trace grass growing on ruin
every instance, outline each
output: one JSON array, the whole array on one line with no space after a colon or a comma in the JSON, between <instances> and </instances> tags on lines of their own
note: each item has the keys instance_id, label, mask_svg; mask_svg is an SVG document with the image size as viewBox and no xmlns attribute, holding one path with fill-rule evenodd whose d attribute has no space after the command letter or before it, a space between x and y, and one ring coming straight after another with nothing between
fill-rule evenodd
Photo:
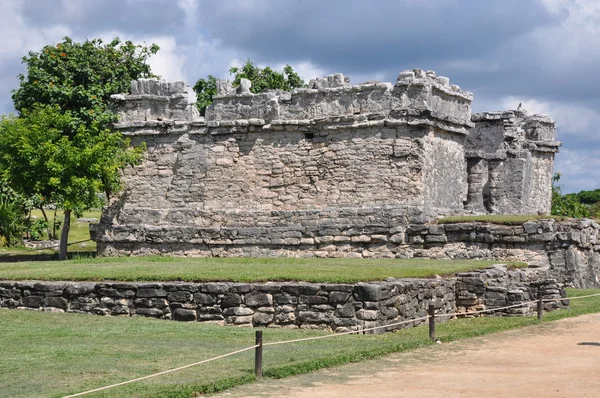
<instances>
[{"instance_id":1,"label":"grass growing on ruin","mask_svg":"<svg viewBox=\"0 0 600 398\"><path fill-rule=\"evenodd\" d=\"M0 280L41 280L100 281L104 280L125 281L227 281L240 282L295 281L345 283L383 280L387 278L418 278L448 275L471 270L484 268L496 262L492 261L472 260L389 259L303 259L281 258L189 258L167 257L123 257L121 258L84 258L60 262L56 261L8 263L0 263Z\"/></svg>"},{"instance_id":2,"label":"grass growing on ruin","mask_svg":"<svg viewBox=\"0 0 600 398\"><path fill-rule=\"evenodd\" d=\"M520 225L528 221L547 219L553 219L559 221L567 219L567 217L550 215L541 216L535 215L475 215L471 216L465 215L463 216L450 216L438 220L438 224L467 223L478 222L485 223L489 223L505 225Z\"/></svg>"},{"instance_id":3,"label":"grass growing on ruin","mask_svg":"<svg viewBox=\"0 0 600 398\"><path fill-rule=\"evenodd\" d=\"M38 397L43 396L58 397L123 381L195 362L253 345L254 330L246 328L222 327L197 323L170 322L145 318L102 317L89 315L46 313L0 309L0 335L4 337L0 349L0 383L2 396ZM265 376L276 378L313 371L319 369L378 357L389 353L404 351L431 344L426 326L380 335L339 336L328 339L265 347L263 363ZM197 393L210 393L253 381L253 351L244 353L148 380L90 395L96 397L190 397ZM538 323L535 317L483 318L454 320L437 326L437 335L444 342L461 339ZM600 296L571 302L572 309L546 313L544 320L552 320L600 311ZM263 334L266 342L322 335L326 333L317 331L274 329L266 329ZM600 293L600 289L588 290L569 290L569 297Z\"/></svg>"}]
</instances>

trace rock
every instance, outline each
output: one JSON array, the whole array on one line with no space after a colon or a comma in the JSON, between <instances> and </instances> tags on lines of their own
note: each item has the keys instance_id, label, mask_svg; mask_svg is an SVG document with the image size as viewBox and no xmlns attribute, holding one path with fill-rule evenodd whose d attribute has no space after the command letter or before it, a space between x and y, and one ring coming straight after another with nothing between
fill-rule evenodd
<instances>
[{"instance_id":1,"label":"rock","mask_svg":"<svg viewBox=\"0 0 600 398\"><path fill-rule=\"evenodd\" d=\"M172 316L174 320L179 321L195 321L196 319L196 312L197 311L189 309L180 308L173 310Z\"/></svg>"},{"instance_id":2,"label":"rock","mask_svg":"<svg viewBox=\"0 0 600 398\"><path fill-rule=\"evenodd\" d=\"M167 297L167 293L164 289L160 288L139 288L136 293L136 297L143 298L144 298Z\"/></svg>"},{"instance_id":3,"label":"rock","mask_svg":"<svg viewBox=\"0 0 600 398\"><path fill-rule=\"evenodd\" d=\"M245 307L231 307L224 310L223 309L223 314L227 316L235 315L236 316L242 316L253 315L255 311L249 308Z\"/></svg>"},{"instance_id":4,"label":"rock","mask_svg":"<svg viewBox=\"0 0 600 398\"><path fill-rule=\"evenodd\" d=\"M227 293L229 294L225 294L221 301L221 306L224 307L233 307L238 306L243 303L242 302L242 298L239 294L233 293Z\"/></svg>"},{"instance_id":5,"label":"rock","mask_svg":"<svg viewBox=\"0 0 600 398\"><path fill-rule=\"evenodd\" d=\"M68 305L68 301L65 299L61 297L48 297L44 299L44 306L47 307L55 307L63 310L67 310Z\"/></svg>"},{"instance_id":6,"label":"rock","mask_svg":"<svg viewBox=\"0 0 600 398\"><path fill-rule=\"evenodd\" d=\"M160 317L165 313L161 310L156 308L137 308L135 312L135 314L144 316L153 317Z\"/></svg>"},{"instance_id":7,"label":"rock","mask_svg":"<svg viewBox=\"0 0 600 398\"><path fill-rule=\"evenodd\" d=\"M377 301L381 300L382 296L382 288L380 285L368 284L358 284L355 288L355 293L358 301Z\"/></svg>"},{"instance_id":8,"label":"rock","mask_svg":"<svg viewBox=\"0 0 600 398\"><path fill-rule=\"evenodd\" d=\"M240 94L251 94L251 88L252 84L250 80L243 78L241 79L240 80L240 84L238 88L237 89L237 93Z\"/></svg>"},{"instance_id":9,"label":"rock","mask_svg":"<svg viewBox=\"0 0 600 398\"><path fill-rule=\"evenodd\" d=\"M256 326L263 325L267 325L272 322L274 318L274 314L270 313L269 313L258 312L253 315L253 324Z\"/></svg>"},{"instance_id":10,"label":"rock","mask_svg":"<svg viewBox=\"0 0 600 398\"><path fill-rule=\"evenodd\" d=\"M247 306L253 307L257 307L272 306L273 304L273 296L270 294L259 293L257 294L249 294L245 296L245 302Z\"/></svg>"},{"instance_id":11,"label":"rock","mask_svg":"<svg viewBox=\"0 0 600 398\"><path fill-rule=\"evenodd\" d=\"M31 296L27 297L23 297L22 302L23 300L23 305L27 307L34 308L42 307L44 299L40 296Z\"/></svg>"}]
</instances>

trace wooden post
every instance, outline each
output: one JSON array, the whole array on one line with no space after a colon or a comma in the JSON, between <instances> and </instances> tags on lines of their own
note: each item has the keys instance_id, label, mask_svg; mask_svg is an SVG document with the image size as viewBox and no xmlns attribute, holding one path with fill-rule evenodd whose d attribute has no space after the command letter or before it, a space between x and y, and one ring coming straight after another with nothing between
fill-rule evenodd
<instances>
[{"instance_id":1,"label":"wooden post","mask_svg":"<svg viewBox=\"0 0 600 398\"><path fill-rule=\"evenodd\" d=\"M542 289L540 286L538 289L538 293L537 312L537 317L539 321L541 321L543 316L543 298Z\"/></svg>"},{"instance_id":2,"label":"wooden post","mask_svg":"<svg viewBox=\"0 0 600 398\"><path fill-rule=\"evenodd\" d=\"M255 344L258 345L255 349L255 375L258 379L263 376L262 363L263 343L263 339L262 332L263 331L257 330L255 334L256 337Z\"/></svg>"},{"instance_id":3,"label":"wooden post","mask_svg":"<svg viewBox=\"0 0 600 398\"><path fill-rule=\"evenodd\" d=\"M429 323L429 337L434 341L436 341L435 325L435 308L434 306L431 302L428 307Z\"/></svg>"}]
</instances>

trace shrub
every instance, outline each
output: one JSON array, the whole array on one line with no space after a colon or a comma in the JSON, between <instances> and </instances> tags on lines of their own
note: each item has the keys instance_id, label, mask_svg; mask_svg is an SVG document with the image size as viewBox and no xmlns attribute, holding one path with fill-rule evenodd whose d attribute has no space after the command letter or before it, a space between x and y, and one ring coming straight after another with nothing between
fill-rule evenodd
<instances>
[{"instance_id":1,"label":"shrub","mask_svg":"<svg viewBox=\"0 0 600 398\"><path fill-rule=\"evenodd\" d=\"M7 246L14 246L22 244L23 234L26 229L26 223L24 209L18 202L5 197L0 197L0 237L3 244Z\"/></svg>"},{"instance_id":2,"label":"shrub","mask_svg":"<svg viewBox=\"0 0 600 398\"><path fill-rule=\"evenodd\" d=\"M587 207L580 202L576 194L572 194L562 195L561 188L558 184L561 176L559 172L553 175L552 192L551 214L554 215L576 218L582 218L589 217L590 213Z\"/></svg>"}]
</instances>

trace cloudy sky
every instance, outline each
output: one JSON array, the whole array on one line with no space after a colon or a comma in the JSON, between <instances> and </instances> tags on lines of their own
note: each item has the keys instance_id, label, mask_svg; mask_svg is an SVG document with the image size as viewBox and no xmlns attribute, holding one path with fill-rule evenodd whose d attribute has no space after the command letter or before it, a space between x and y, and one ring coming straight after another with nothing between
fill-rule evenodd
<instances>
[{"instance_id":1,"label":"cloudy sky","mask_svg":"<svg viewBox=\"0 0 600 398\"><path fill-rule=\"evenodd\" d=\"M394 82L400 70L417 68L434 70L475 95L473 112L514 108L520 103L529 111L547 114L557 121L558 137L564 144L556 159L555 171L561 172L564 193L600 187L600 89L600 0L198 0L0 0L0 115L13 111L10 93L18 84L17 74L24 70L20 60L28 51L37 51L68 36L78 41L100 37L109 40L116 36L133 41L160 44L161 50L150 62L154 71L167 80L185 80L192 84L199 78L209 74L227 78L229 67L240 64L248 58L258 64L279 67L289 63L306 79L338 72L351 77L353 84L374 79Z\"/></svg>"}]
</instances>

